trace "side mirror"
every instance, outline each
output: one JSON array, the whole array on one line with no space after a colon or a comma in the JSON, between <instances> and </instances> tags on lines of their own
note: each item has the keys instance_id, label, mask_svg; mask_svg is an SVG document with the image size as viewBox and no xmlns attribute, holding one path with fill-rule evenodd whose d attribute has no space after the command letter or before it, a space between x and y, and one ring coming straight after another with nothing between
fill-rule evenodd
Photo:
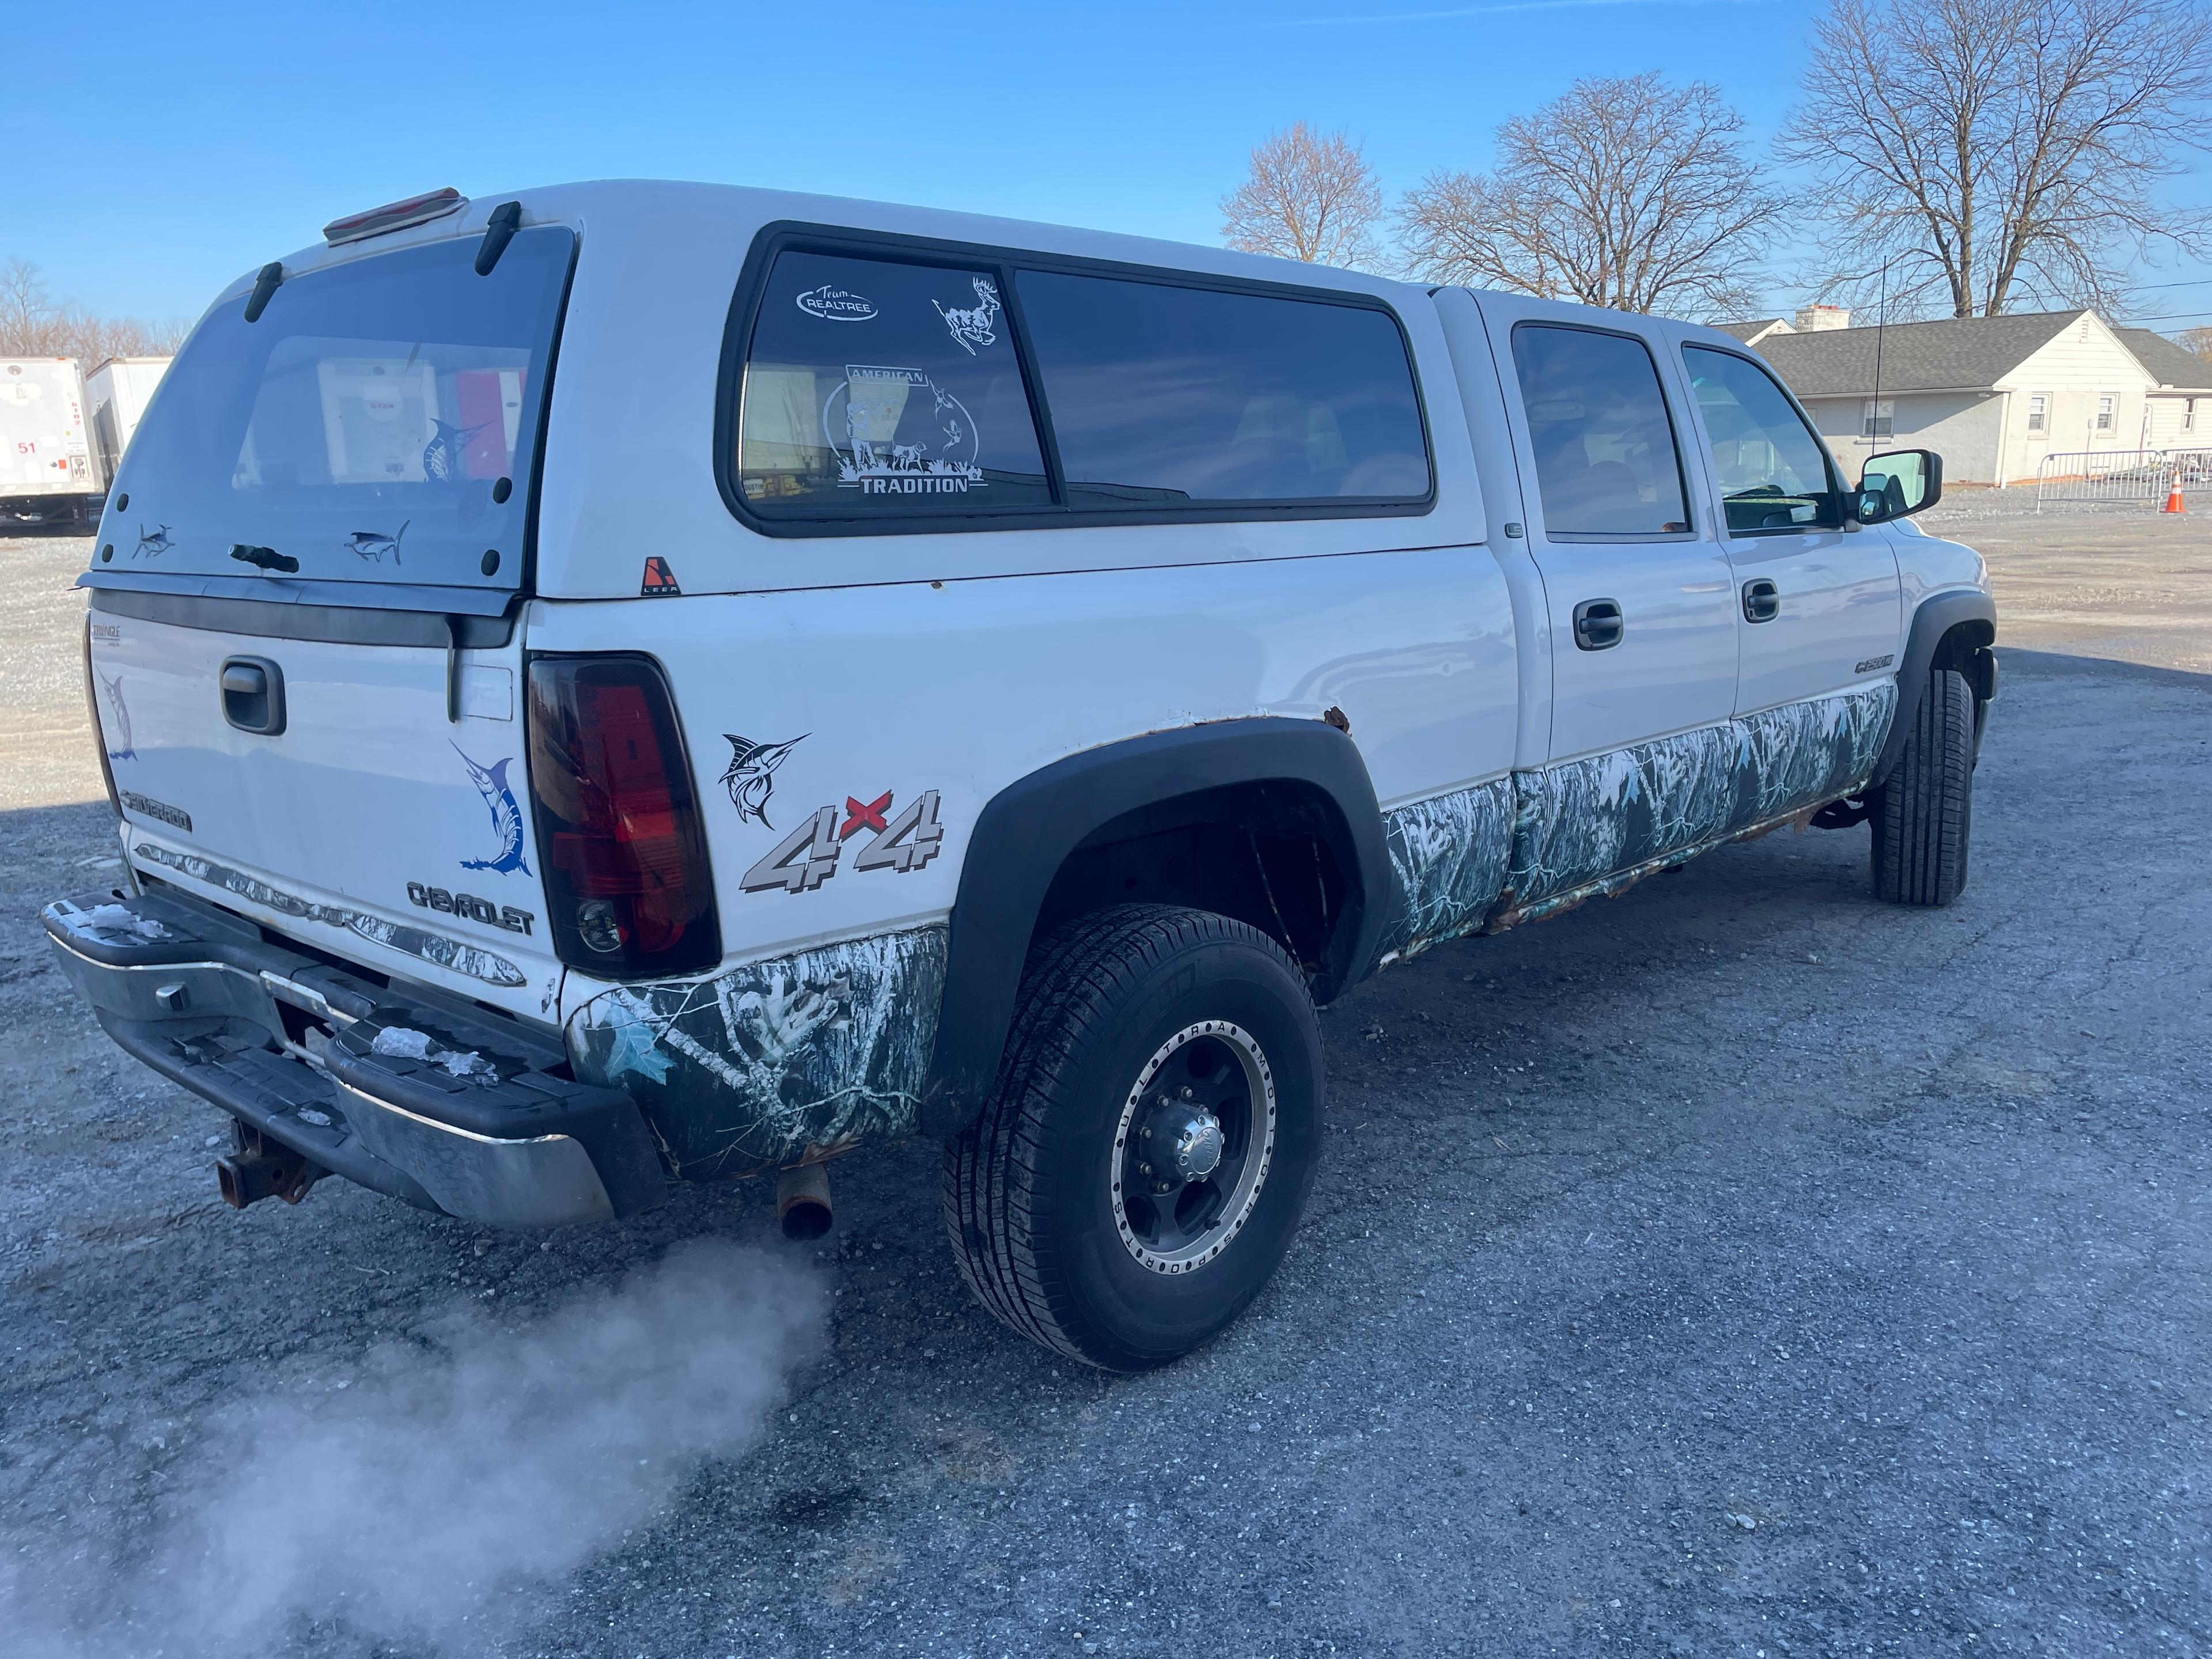
<instances>
[{"instance_id":1,"label":"side mirror","mask_svg":"<svg viewBox=\"0 0 2212 1659\"><path fill-rule=\"evenodd\" d=\"M1942 495L1942 466L1941 455L1924 448L1887 453L1871 458L1866 464L1856 494L1854 514L1862 523L1873 524L1909 516L1935 504Z\"/></svg>"}]
</instances>

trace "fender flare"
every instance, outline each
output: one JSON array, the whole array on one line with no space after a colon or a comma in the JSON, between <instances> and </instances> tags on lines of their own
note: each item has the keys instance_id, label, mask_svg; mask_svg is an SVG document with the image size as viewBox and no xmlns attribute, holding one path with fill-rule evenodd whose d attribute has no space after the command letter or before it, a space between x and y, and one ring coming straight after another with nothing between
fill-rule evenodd
<instances>
[{"instance_id":1,"label":"fender flare","mask_svg":"<svg viewBox=\"0 0 2212 1659\"><path fill-rule=\"evenodd\" d=\"M965 855L951 921L945 981L920 1121L922 1133L944 1138L957 1133L973 1118L994 1085L1034 929L1053 881L1066 859L1097 830L1135 810L1229 786L1283 782L1318 789L1341 821L1323 828L1348 884L1346 902L1328 947L1318 994L1333 997L1372 970L1394 891L1382 818L1371 780L1358 749L1346 733L1319 720L1255 716L1158 732L1079 752L1024 776L994 796L978 814Z\"/></svg>"},{"instance_id":2,"label":"fender flare","mask_svg":"<svg viewBox=\"0 0 2212 1659\"><path fill-rule=\"evenodd\" d=\"M1901 664L1897 672L1897 704L1891 727L1869 780L1870 787L1883 782L1898 763L1917 715L1918 703L1925 690L1930 668L1942 641L1961 624L1975 625L1975 646L1986 647L1995 638L1996 614L1993 596L1978 588L1939 592L1923 599L1913 615Z\"/></svg>"}]
</instances>

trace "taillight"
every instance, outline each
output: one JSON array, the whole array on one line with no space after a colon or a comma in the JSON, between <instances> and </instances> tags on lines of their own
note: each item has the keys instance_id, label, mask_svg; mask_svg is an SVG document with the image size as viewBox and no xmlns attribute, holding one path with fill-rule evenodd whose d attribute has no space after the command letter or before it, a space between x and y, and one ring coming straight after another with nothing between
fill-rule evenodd
<instances>
[{"instance_id":1,"label":"taillight","mask_svg":"<svg viewBox=\"0 0 2212 1659\"><path fill-rule=\"evenodd\" d=\"M530 777L553 938L562 960L586 972L611 978L673 974L712 967L720 953L709 866L686 757L665 683L655 665L641 657L538 657L529 666Z\"/></svg>"}]
</instances>

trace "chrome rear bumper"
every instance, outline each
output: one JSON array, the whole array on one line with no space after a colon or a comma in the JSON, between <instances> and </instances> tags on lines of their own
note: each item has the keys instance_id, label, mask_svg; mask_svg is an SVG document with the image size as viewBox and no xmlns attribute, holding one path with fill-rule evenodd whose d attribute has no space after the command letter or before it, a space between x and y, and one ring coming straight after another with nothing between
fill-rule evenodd
<instances>
[{"instance_id":1,"label":"chrome rear bumper","mask_svg":"<svg viewBox=\"0 0 2212 1659\"><path fill-rule=\"evenodd\" d=\"M623 1092L574 1082L558 1036L424 988L358 977L267 940L252 923L170 889L146 894L57 901L41 916L60 964L112 1037L133 1055L326 1170L428 1209L492 1225L532 1226L616 1218L647 1208L665 1197L667 1179L636 1104Z\"/></svg>"}]
</instances>

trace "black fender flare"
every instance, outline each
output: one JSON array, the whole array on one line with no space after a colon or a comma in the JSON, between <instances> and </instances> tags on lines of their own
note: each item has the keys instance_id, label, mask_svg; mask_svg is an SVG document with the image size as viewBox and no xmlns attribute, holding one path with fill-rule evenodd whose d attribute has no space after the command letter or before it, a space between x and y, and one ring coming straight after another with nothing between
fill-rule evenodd
<instances>
[{"instance_id":1,"label":"black fender flare","mask_svg":"<svg viewBox=\"0 0 2212 1659\"><path fill-rule=\"evenodd\" d=\"M1341 819L1323 830L1348 884L1346 902L1328 947L1320 994L1333 996L1371 971L1389 914L1393 886L1382 814L1364 760L1348 734L1319 720L1255 716L1157 732L1070 755L1012 783L991 799L979 813L966 851L951 921L945 981L921 1118L921 1132L943 1138L960 1132L980 1109L995 1082L1034 929L1052 883L1064 861L1095 831L1137 809L1229 786L1288 781L1319 791Z\"/></svg>"},{"instance_id":2,"label":"black fender flare","mask_svg":"<svg viewBox=\"0 0 2212 1659\"><path fill-rule=\"evenodd\" d=\"M1973 645L1986 647L1995 638L1996 614L1993 596L1978 588L1942 592L1924 599L1914 612L1897 679L1897 705L1892 725L1874 769L1869 787L1883 781L1898 763L1925 690L1931 665L1942 641L1960 625L1975 625Z\"/></svg>"}]
</instances>

